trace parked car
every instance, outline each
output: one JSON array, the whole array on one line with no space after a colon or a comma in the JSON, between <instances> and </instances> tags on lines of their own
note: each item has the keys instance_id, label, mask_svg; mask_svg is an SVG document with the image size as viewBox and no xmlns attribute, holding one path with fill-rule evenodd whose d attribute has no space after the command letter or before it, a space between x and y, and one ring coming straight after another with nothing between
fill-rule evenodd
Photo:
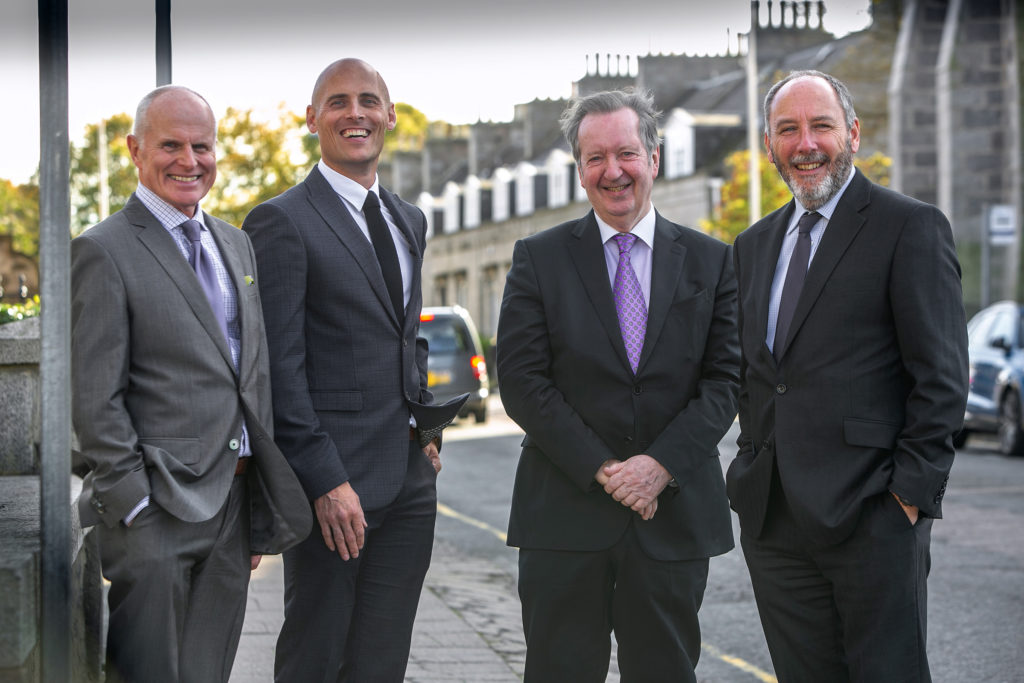
<instances>
[{"instance_id":1,"label":"parked car","mask_svg":"<svg viewBox=\"0 0 1024 683\"><path fill-rule=\"evenodd\" d=\"M487 420L487 399L489 395L489 382L486 363L476 328L468 312L460 306L423 308L421 314L420 333L428 342L428 387L434 395L435 402L440 403L467 392L471 395L458 415L464 417L472 414L478 424Z\"/></svg>"},{"instance_id":2,"label":"parked car","mask_svg":"<svg viewBox=\"0 0 1024 683\"><path fill-rule=\"evenodd\" d=\"M963 430L954 439L956 447L962 446L970 432L992 432L997 433L1000 451L1005 454L1024 455L1024 414L1022 410L1022 390L1024 380L1024 305L1010 301L1002 301L979 311L968 323L970 371L970 386Z\"/></svg>"}]
</instances>

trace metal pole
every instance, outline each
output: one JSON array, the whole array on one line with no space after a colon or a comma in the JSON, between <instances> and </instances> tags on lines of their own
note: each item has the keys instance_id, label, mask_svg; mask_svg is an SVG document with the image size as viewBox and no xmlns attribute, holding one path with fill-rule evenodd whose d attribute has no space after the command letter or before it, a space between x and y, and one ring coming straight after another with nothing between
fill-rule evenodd
<instances>
[{"instance_id":1,"label":"metal pole","mask_svg":"<svg viewBox=\"0 0 1024 683\"><path fill-rule=\"evenodd\" d=\"M38 0L40 95L40 240L41 348L40 530L41 606L41 680L49 682L70 681L70 560L71 550L70 487L70 294L68 276L70 269L70 238L68 102L68 17L67 0Z\"/></svg>"},{"instance_id":2,"label":"metal pole","mask_svg":"<svg viewBox=\"0 0 1024 683\"><path fill-rule=\"evenodd\" d=\"M753 224L761 218L761 202L760 151L758 101L758 88L759 84L756 40L756 36L759 19L759 2L755 0L751 3L751 23L748 38L748 52L746 66L747 90L747 114L748 124L747 135L749 154L749 223Z\"/></svg>"},{"instance_id":3,"label":"metal pole","mask_svg":"<svg viewBox=\"0 0 1024 683\"><path fill-rule=\"evenodd\" d=\"M983 210L981 215L980 238L980 246L981 250L980 259L980 265L981 275L979 299L979 307L984 308L989 305L990 291L991 247L989 229L989 219L990 209L987 205Z\"/></svg>"},{"instance_id":4,"label":"metal pole","mask_svg":"<svg viewBox=\"0 0 1024 683\"><path fill-rule=\"evenodd\" d=\"M171 34L171 0L156 0L155 4L156 14L156 39L155 43L157 68L156 73L156 85L160 86L172 83Z\"/></svg>"}]
</instances>

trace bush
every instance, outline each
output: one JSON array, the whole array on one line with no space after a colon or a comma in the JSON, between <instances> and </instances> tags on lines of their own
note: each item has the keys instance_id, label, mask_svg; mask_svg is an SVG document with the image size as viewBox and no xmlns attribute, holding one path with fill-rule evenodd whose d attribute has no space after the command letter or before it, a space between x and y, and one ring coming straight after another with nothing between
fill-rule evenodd
<instances>
[{"instance_id":1,"label":"bush","mask_svg":"<svg viewBox=\"0 0 1024 683\"><path fill-rule=\"evenodd\" d=\"M13 304L6 304L0 303L0 324L21 320L32 317L38 316L40 312L40 304L38 295L23 303Z\"/></svg>"}]
</instances>

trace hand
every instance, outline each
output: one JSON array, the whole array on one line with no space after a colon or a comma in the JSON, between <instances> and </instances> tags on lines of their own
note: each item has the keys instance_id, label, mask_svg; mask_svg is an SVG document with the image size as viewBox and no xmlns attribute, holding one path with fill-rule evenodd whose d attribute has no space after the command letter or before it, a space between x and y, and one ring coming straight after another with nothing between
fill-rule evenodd
<instances>
[{"instance_id":1,"label":"hand","mask_svg":"<svg viewBox=\"0 0 1024 683\"><path fill-rule=\"evenodd\" d=\"M600 467L598 471L595 475L595 479L600 486L605 487L609 480L609 475L604 471L609 467L622 461L615 459L607 459Z\"/></svg>"},{"instance_id":2,"label":"hand","mask_svg":"<svg viewBox=\"0 0 1024 683\"><path fill-rule=\"evenodd\" d=\"M258 567L260 563L262 558L262 554L252 554L250 557L251 571L255 571Z\"/></svg>"},{"instance_id":3,"label":"hand","mask_svg":"<svg viewBox=\"0 0 1024 683\"><path fill-rule=\"evenodd\" d=\"M331 551L337 551L340 557L345 561L359 556L359 550L364 546L366 522L358 495L347 481L314 501L314 508L325 543Z\"/></svg>"},{"instance_id":4,"label":"hand","mask_svg":"<svg viewBox=\"0 0 1024 683\"><path fill-rule=\"evenodd\" d=\"M671 480L671 476L665 468L653 458L645 454L639 454L621 462L615 463L603 468L603 473L608 477L603 489L616 500L642 515L651 515L643 519L648 519L653 516L655 509L650 509L651 504Z\"/></svg>"},{"instance_id":5,"label":"hand","mask_svg":"<svg viewBox=\"0 0 1024 683\"><path fill-rule=\"evenodd\" d=\"M653 518L658 506L658 499L656 496L649 505L640 512L641 517L645 522Z\"/></svg>"},{"instance_id":6,"label":"hand","mask_svg":"<svg viewBox=\"0 0 1024 683\"><path fill-rule=\"evenodd\" d=\"M889 492L901 507L912 525L916 525L919 517L919 508L916 506L904 504L895 493Z\"/></svg>"},{"instance_id":7,"label":"hand","mask_svg":"<svg viewBox=\"0 0 1024 683\"><path fill-rule=\"evenodd\" d=\"M434 440L427 444L427 446L423 448L423 452L430 462L434 469L435 473L439 473L442 467L436 440Z\"/></svg>"}]
</instances>

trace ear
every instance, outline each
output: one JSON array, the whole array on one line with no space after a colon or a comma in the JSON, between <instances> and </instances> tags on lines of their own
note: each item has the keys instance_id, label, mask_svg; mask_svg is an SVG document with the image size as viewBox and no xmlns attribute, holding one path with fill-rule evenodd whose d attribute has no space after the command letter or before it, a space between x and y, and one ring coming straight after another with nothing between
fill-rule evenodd
<instances>
[{"instance_id":1,"label":"ear","mask_svg":"<svg viewBox=\"0 0 1024 683\"><path fill-rule=\"evenodd\" d=\"M389 103L388 108L388 119L387 130L390 131L394 130L397 123L397 116L395 108L393 103Z\"/></svg>"},{"instance_id":2,"label":"ear","mask_svg":"<svg viewBox=\"0 0 1024 683\"><path fill-rule=\"evenodd\" d=\"M316 113L312 105L307 105L306 112L306 121L307 129L313 134L317 134Z\"/></svg>"},{"instance_id":3,"label":"ear","mask_svg":"<svg viewBox=\"0 0 1024 683\"><path fill-rule=\"evenodd\" d=\"M139 159L138 155L139 151L139 142L137 137L133 134L126 135L126 143L132 160L137 169L139 166Z\"/></svg>"},{"instance_id":4,"label":"ear","mask_svg":"<svg viewBox=\"0 0 1024 683\"><path fill-rule=\"evenodd\" d=\"M764 137L764 144L767 156L770 163L775 164L769 140L769 136L767 132L765 132Z\"/></svg>"},{"instance_id":5,"label":"ear","mask_svg":"<svg viewBox=\"0 0 1024 683\"><path fill-rule=\"evenodd\" d=\"M652 154L652 160L653 172L652 176L656 178L658 175L660 164L660 147L656 148Z\"/></svg>"},{"instance_id":6,"label":"ear","mask_svg":"<svg viewBox=\"0 0 1024 683\"><path fill-rule=\"evenodd\" d=\"M851 153L855 153L858 151L860 139L859 132L859 119L855 119L853 125L850 130L849 137L850 135L850 145Z\"/></svg>"}]
</instances>

